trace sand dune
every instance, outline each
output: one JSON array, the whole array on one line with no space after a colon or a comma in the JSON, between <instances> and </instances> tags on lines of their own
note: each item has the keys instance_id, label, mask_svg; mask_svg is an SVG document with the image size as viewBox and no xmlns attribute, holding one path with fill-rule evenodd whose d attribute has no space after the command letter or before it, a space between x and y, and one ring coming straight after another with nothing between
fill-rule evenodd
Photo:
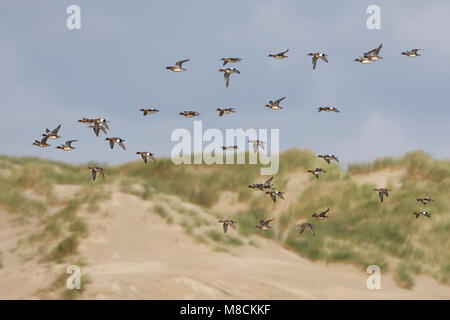
<instances>
[{"instance_id":1,"label":"sand dune","mask_svg":"<svg viewBox=\"0 0 450 320\"><path fill-rule=\"evenodd\" d=\"M16 214L0 208L0 293L0 299L38 299L61 298L65 280L69 275L64 273L69 263L80 263L82 273L91 280L75 298L82 299L450 299L450 288L423 274L415 276L413 289L399 288L392 271L382 274L380 290L370 290L365 286L368 275L361 269L349 264L312 261L300 256L301 251L291 252L284 247L290 228L286 227L272 239L260 237L257 231L248 236L231 229L223 240L222 228L218 221L219 217L236 217L245 216L252 202L239 201L239 195L232 190L224 191L210 208L190 203L173 194L151 192L151 197L143 197L123 192L119 178L117 183L81 185L73 184L53 184L52 189L52 204L38 216L26 213ZM276 218L274 224L279 223L281 217L302 199L302 193L318 183L302 168L295 168L286 177L283 189L287 196L275 204L257 190L250 195L268 208L267 215ZM49 226L48 221L67 206L67 197L82 199L86 188L95 188L96 192L111 193L107 201L95 199L98 208L90 211L88 203L77 207L73 217L60 221L61 235L29 243L30 236ZM76 252L59 261L44 258L66 236L72 222L79 217L88 227L88 232L78 234ZM349 176L358 186L368 184L383 186L389 184L400 189L405 170L384 169L363 174L354 174ZM141 195L146 190L142 184L134 183L126 191ZM23 192L28 198L45 201L45 196L34 194L35 189L29 188ZM323 185L327 188L335 188L334 181ZM225 243L232 238L236 243ZM297 223L295 219L289 223Z\"/></svg>"},{"instance_id":2,"label":"sand dune","mask_svg":"<svg viewBox=\"0 0 450 320\"><path fill-rule=\"evenodd\" d=\"M388 275L382 277L382 290L367 290L366 285L367 274L349 265L316 263L302 258L265 239L258 239L259 248L249 246L234 248L229 252L214 252L210 247L196 242L178 225L169 225L160 217L148 212L151 202L145 202L133 195L115 194L114 205L108 209L109 217L93 218L89 225L93 226L92 235L83 242L80 249L82 255L86 257L89 265L82 270L89 274L93 280L82 297L86 299L280 299L345 299L349 298L366 299L448 299L450 295L450 288L437 284L434 280L424 277L418 279L417 284L413 290L400 289Z\"/></svg>"}]
</instances>

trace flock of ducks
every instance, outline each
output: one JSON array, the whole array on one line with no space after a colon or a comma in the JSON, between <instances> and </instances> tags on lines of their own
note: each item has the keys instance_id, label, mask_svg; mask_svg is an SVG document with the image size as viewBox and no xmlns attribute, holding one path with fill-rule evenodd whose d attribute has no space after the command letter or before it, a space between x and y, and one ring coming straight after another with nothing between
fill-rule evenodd
<instances>
[{"instance_id":1,"label":"flock of ducks","mask_svg":"<svg viewBox=\"0 0 450 320\"><path fill-rule=\"evenodd\" d=\"M284 200L284 193L274 188L272 183L274 176L263 183L256 183L248 186L249 188L261 191L270 196L270 197L275 204L278 198ZM93 130L94 134L98 137L101 132L107 135L110 128L106 119L102 118L83 118L77 121L86 125ZM243 59L236 57L221 58L224 67L218 70L224 74L225 86L229 87L231 74L240 74L239 70L233 67L224 68L228 64L234 64L238 63ZM377 48L364 52L362 56L353 60L364 64L369 64L384 58L379 55L383 45L381 43ZM53 130L46 129L42 136L41 140L35 140L34 145L43 148L50 147L46 141L61 138L58 133L62 125L59 125ZM312 57L312 67L314 71L319 60L329 64L328 59L329 55L323 52L315 52L306 54ZM105 139L112 150L116 144L125 151L124 139L117 137L106 137ZM187 71L182 65L191 59L185 59L176 62L174 66L167 66L166 69L176 72L182 72ZM284 108L279 104L287 97L283 97L273 101L271 100L264 106L273 110L280 110ZM151 160L153 162L157 161L154 154L147 151L139 151L135 153L141 156L142 160L146 163ZM98 167L87 167L91 172L93 181L96 181L97 173L105 180L105 169ZM223 227L223 232L227 234L228 226L235 230L237 222L229 219L219 220ZM306 229L313 237L315 234L312 223L302 223L298 225L300 235ZM271 228L270 224L274 219L273 218L266 220L259 220L255 227L262 230L266 230ZM78 140L69 140L55 148L60 149L68 152L76 148L71 145ZM248 142L253 145L254 153L258 152L259 148L264 150L266 142L259 140L249 140ZM332 160L339 163L338 157L332 154L319 155L317 156L330 165ZM390 190L386 188L377 188L373 190L377 192L382 203L385 197L389 197ZM290 50L288 49L278 53L268 55L268 57L280 60L288 58L286 54ZM314 168L306 171L319 179L320 175L328 172L322 168ZM216 108L220 116L232 114L237 111L233 108ZM181 115L190 119L201 115L195 111L189 110L178 113ZM413 49L411 50L400 53L411 58L421 56L417 51L425 49ZM143 113L143 116L151 115L160 112L155 108L142 108L138 110ZM325 219L329 217L327 214L330 210L329 208L317 214L313 212L312 217L318 219ZM341 112L335 107L326 106L318 108L318 112ZM431 217L431 215L426 211L413 212L417 220L420 216ZM425 205L434 200L428 197L416 199ZM236 151L238 146L222 146L222 150L227 150Z\"/></svg>"}]
</instances>

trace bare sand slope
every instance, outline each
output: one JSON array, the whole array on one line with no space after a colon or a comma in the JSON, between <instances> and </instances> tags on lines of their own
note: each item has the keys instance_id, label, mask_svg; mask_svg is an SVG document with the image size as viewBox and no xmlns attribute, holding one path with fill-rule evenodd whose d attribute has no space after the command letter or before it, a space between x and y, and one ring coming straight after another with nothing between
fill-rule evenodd
<instances>
[{"instance_id":1,"label":"bare sand slope","mask_svg":"<svg viewBox=\"0 0 450 320\"><path fill-rule=\"evenodd\" d=\"M0 300L9 299L30 299L37 298L34 294L39 290L46 287L51 284L55 277L55 271L59 268L56 266L46 266L31 258L36 256L36 252L28 246L19 244L24 241L38 228L38 224L33 221L25 224L16 221L16 215L0 210L0 262L2 266L0 269Z\"/></svg>"},{"instance_id":2,"label":"bare sand slope","mask_svg":"<svg viewBox=\"0 0 450 320\"><path fill-rule=\"evenodd\" d=\"M135 196L116 193L108 205L106 214L85 215L90 227L90 236L82 241L79 249L81 255L87 260L87 266L82 268L82 272L88 274L92 281L87 287L81 298L86 299L351 299L448 299L450 295L450 287L443 286L428 277L418 278L413 290L400 289L388 275L382 276L382 290L371 291L366 288L367 275L352 266L336 264L328 265L318 262L311 262L283 249L273 242L263 239L258 240L259 248L252 246L233 247L230 252L216 252L206 245L196 242L178 225L169 225L160 217L149 210L155 201L144 201Z\"/></svg>"}]
</instances>

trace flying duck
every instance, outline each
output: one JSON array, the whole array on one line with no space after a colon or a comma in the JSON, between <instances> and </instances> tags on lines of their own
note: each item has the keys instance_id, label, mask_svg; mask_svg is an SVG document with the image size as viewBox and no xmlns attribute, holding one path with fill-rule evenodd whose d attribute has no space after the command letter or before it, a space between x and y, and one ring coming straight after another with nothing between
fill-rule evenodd
<instances>
[{"instance_id":1,"label":"flying duck","mask_svg":"<svg viewBox=\"0 0 450 320\"><path fill-rule=\"evenodd\" d=\"M425 206L428 202L435 201L431 198L429 197L425 197L423 198L419 198L416 200L424 204Z\"/></svg>"},{"instance_id":2,"label":"flying duck","mask_svg":"<svg viewBox=\"0 0 450 320\"><path fill-rule=\"evenodd\" d=\"M140 154L144 162L147 163L148 160L153 160L151 161L155 162L154 154L149 152L136 152L136 154Z\"/></svg>"},{"instance_id":3,"label":"flying duck","mask_svg":"<svg viewBox=\"0 0 450 320\"><path fill-rule=\"evenodd\" d=\"M288 57L288 56L284 55L290 50L288 49L284 51L276 54L269 54L268 57L272 57L276 59L284 59Z\"/></svg>"},{"instance_id":4,"label":"flying duck","mask_svg":"<svg viewBox=\"0 0 450 320\"><path fill-rule=\"evenodd\" d=\"M143 112L143 116L146 116L148 114L153 114L159 112L159 110L154 108L150 108L144 109L146 108L141 108L140 111Z\"/></svg>"},{"instance_id":5,"label":"flying duck","mask_svg":"<svg viewBox=\"0 0 450 320\"><path fill-rule=\"evenodd\" d=\"M224 78L227 89L229 85L229 79L231 74L234 73L240 74L240 71L238 69L234 68L227 68L225 69L220 69L219 72L224 72Z\"/></svg>"},{"instance_id":6,"label":"flying duck","mask_svg":"<svg viewBox=\"0 0 450 320\"><path fill-rule=\"evenodd\" d=\"M58 149L61 149L65 151L69 151L74 149L76 148L71 146L71 145L74 141L75 142L79 140L68 140L70 141L66 141L65 144L63 144L59 146L55 147Z\"/></svg>"},{"instance_id":7,"label":"flying duck","mask_svg":"<svg viewBox=\"0 0 450 320\"><path fill-rule=\"evenodd\" d=\"M421 216L431 217L431 215L427 212L421 211L423 212L416 212L412 213L416 216L416 220L417 219Z\"/></svg>"},{"instance_id":8,"label":"flying duck","mask_svg":"<svg viewBox=\"0 0 450 320\"><path fill-rule=\"evenodd\" d=\"M224 115L225 114L231 114L236 112L234 108L218 108L215 110L219 111L219 115L220 117Z\"/></svg>"},{"instance_id":9,"label":"flying duck","mask_svg":"<svg viewBox=\"0 0 450 320\"><path fill-rule=\"evenodd\" d=\"M339 162L338 158L334 155L330 154L326 155L318 155L318 158L323 158L329 165L331 162L331 160L336 160L334 161Z\"/></svg>"},{"instance_id":10,"label":"flying duck","mask_svg":"<svg viewBox=\"0 0 450 320\"><path fill-rule=\"evenodd\" d=\"M122 139L117 137L112 137L110 138L105 138L105 140L108 140L110 145L110 148L113 149L114 145L114 143L116 143L124 150L126 150L125 145L123 143L125 140Z\"/></svg>"},{"instance_id":11,"label":"flying duck","mask_svg":"<svg viewBox=\"0 0 450 320\"><path fill-rule=\"evenodd\" d=\"M284 200L283 193L284 192L277 191L276 192L273 188L272 191L266 191L265 193L270 195L272 200L274 201L272 202L276 202L276 198L277 196Z\"/></svg>"},{"instance_id":12,"label":"flying duck","mask_svg":"<svg viewBox=\"0 0 450 320\"><path fill-rule=\"evenodd\" d=\"M47 142L48 137L46 135L45 137L40 140L42 141L37 140L36 139L34 143L31 144L37 146L42 148L50 146Z\"/></svg>"},{"instance_id":13,"label":"flying duck","mask_svg":"<svg viewBox=\"0 0 450 320\"><path fill-rule=\"evenodd\" d=\"M176 66L168 66L165 68L174 72L182 72L187 70L182 67L182 64L190 60L191 59L187 59L185 60L177 61L175 65Z\"/></svg>"},{"instance_id":14,"label":"flying duck","mask_svg":"<svg viewBox=\"0 0 450 320\"><path fill-rule=\"evenodd\" d=\"M228 225L229 226L233 228L235 231L236 227L236 222L232 220L218 220L220 221L218 222L223 224L223 230L226 235L228 229Z\"/></svg>"},{"instance_id":15,"label":"flying duck","mask_svg":"<svg viewBox=\"0 0 450 320\"><path fill-rule=\"evenodd\" d=\"M222 146L221 149L225 151L228 150L236 151L238 148L238 146L236 145L232 146Z\"/></svg>"},{"instance_id":16,"label":"flying duck","mask_svg":"<svg viewBox=\"0 0 450 320\"><path fill-rule=\"evenodd\" d=\"M224 66L228 63L237 63L241 61L243 59L235 57L234 57L231 57L227 58L221 58L221 59L223 62L223 66Z\"/></svg>"},{"instance_id":17,"label":"flying duck","mask_svg":"<svg viewBox=\"0 0 450 320\"><path fill-rule=\"evenodd\" d=\"M379 195L380 201L383 202L383 198L385 194L386 197L389 197L389 191L391 191L386 188L377 188L379 189L374 189L374 191L377 191Z\"/></svg>"},{"instance_id":18,"label":"flying duck","mask_svg":"<svg viewBox=\"0 0 450 320\"><path fill-rule=\"evenodd\" d=\"M255 153L257 152L259 147L261 147L262 150L265 150L265 147L264 146L266 142L259 140L248 140L250 141L248 142L253 144L253 149Z\"/></svg>"},{"instance_id":19,"label":"flying duck","mask_svg":"<svg viewBox=\"0 0 450 320\"><path fill-rule=\"evenodd\" d=\"M104 180L105 178L104 173L104 169L100 167L88 167L88 169L92 171L92 177L93 181L95 181L97 173L97 172L101 175Z\"/></svg>"},{"instance_id":20,"label":"flying duck","mask_svg":"<svg viewBox=\"0 0 450 320\"><path fill-rule=\"evenodd\" d=\"M326 106L328 107L320 107L318 108L318 112L324 111L329 112L334 112L339 113L340 111L335 107L330 107Z\"/></svg>"},{"instance_id":21,"label":"flying duck","mask_svg":"<svg viewBox=\"0 0 450 320\"><path fill-rule=\"evenodd\" d=\"M283 97L279 99L274 102L275 101L270 100L265 106L273 110L279 110L283 108L279 105L281 101L285 99L287 97Z\"/></svg>"},{"instance_id":22,"label":"flying duck","mask_svg":"<svg viewBox=\"0 0 450 320\"><path fill-rule=\"evenodd\" d=\"M425 50L423 49L411 49L413 50L403 52L400 54L405 55L412 58L415 57L420 56L422 55L418 53L418 50Z\"/></svg>"},{"instance_id":23,"label":"flying duck","mask_svg":"<svg viewBox=\"0 0 450 320\"><path fill-rule=\"evenodd\" d=\"M316 67L316 64L319 58L328 63L327 54L323 53L315 52L317 53L308 53L308 56L312 56L313 71Z\"/></svg>"},{"instance_id":24,"label":"flying duck","mask_svg":"<svg viewBox=\"0 0 450 320\"><path fill-rule=\"evenodd\" d=\"M190 118L201 115L198 112L194 111L182 111L184 112L180 112L179 115L186 116L184 117Z\"/></svg>"},{"instance_id":25,"label":"flying duck","mask_svg":"<svg viewBox=\"0 0 450 320\"><path fill-rule=\"evenodd\" d=\"M317 219L324 219L330 217L326 215L329 211L330 210L328 207L328 209L324 211L319 214L315 213L312 214L312 218L313 217Z\"/></svg>"},{"instance_id":26,"label":"flying duck","mask_svg":"<svg viewBox=\"0 0 450 320\"><path fill-rule=\"evenodd\" d=\"M315 233L313 229L313 224L307 223L303 223L298 225L300 234L304 232L303 231L306 229L309 233L310 232L313 237L315 234Z\"/></svg>"},{"instance_id":27,"label":"flying duck","mask_svg":"<svg viewBox=\"0 0 450 320\"><path fill-rule=\"evenodd\" d=\"M46 129L46 133L44 134L41 135L50 139L54 139L61 138L61 137L57 135L58 132L61 127L61 125L58 125L58 127L51 131L48 129Z\"/></svg>"},{"instance_id":28,"label":"flying duck","mask_svg":"<svg viewBox=\"0 0 450 320\"><path fill-rule=\"evenodd\" d=\"M317 168L313 170L308 170L306 171L314 175L317 179L319 178L319 174L326 173L327 171L321 168Z\"/></svg>"},{"instance_id":29,"label":"flying duck","mask_svg":"<svg viewBox=\"0 0 450 320\"><path fill-rule=\"evenodd\" d=\"M273 180L273 176L263 183L259 183L251 185L248 185L248 187L254 189L264 191L264 189L273 189L272 186L271 181Z\"/></svg>"},{"instance_id":30,"label":"flying duck","mask_svg":"<svg viewBox=\"0 0 450 320\"><path fill-rule=\"evenodd\" d=\"M259 219L259 225L258 225L254 227L261 229L262 230L270 229L272 227L268 224L274 219L265 220L261 219L260 221Z\"/></svg>"}]
</instances>

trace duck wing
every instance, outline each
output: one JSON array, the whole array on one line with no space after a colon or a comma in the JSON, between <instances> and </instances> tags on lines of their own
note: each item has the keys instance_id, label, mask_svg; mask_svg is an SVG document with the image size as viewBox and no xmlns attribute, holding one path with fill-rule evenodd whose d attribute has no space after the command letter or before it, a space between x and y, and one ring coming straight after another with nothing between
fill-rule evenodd
<instances>
[{"instance_id":1,"label":"duck wing","mask_svg":"<svg viewBox=\"0 0 450 320\"><path fill-rule=\"evenodd\" d=\"M227 89L229 85L229 80L230 74L228 73L224 73L224 78Z\"/></svg>"},{"instance_id":2,"label":"duck wing","mask_svg":"<svg viewBox=\"0 0 450 320\"><path fill-rule=\"evenodd\" d=\"M264 184L264 186L270 186L271 182L272 181L274 177L272 177L268 179Z\"/></svg>"},{"instance_id":3,"label":"duck wing","mask_svg":"<svg viewBox=\"0 0 450 320\"><path fill-rule=\"evenodd\" d=\"M317 61L318 59L318 57L314 55L312 59L313 66L313 70L315 70Z\"/></svg>"},{"instance_id":4,"label":"duck wing","mask_svg":"<svg viewBox=\"0 0 450 320\"><path fill-rule=\"evenodd\" d=\"M77 140L68 140L70 141L66 141L66 145L70 147L73 147L70 145L74 142L79 141Z\"/></svg>"},{"instance_id":5,"label":"duck wing","mask_svg":"<svg viewBox=\"0 0 450 320\"><path fill-rule=\"evenodd\" d=\"M184 59L186 60L177 61L176 64L177 67L181 67L183 63L184 63L190 60L191 59Z\"/></svg>"},{"instance_id":6,"label":"duck wing","mask_svg":"<svg viewBox=\"0 0 450 320\"><path fill-rule=\"evenodd\" d=\"M277 100L272 104L276 105L280 105L278 104L286 98L287 97L283 97Z\"/></svg>"},{"instance_id":7,"label":"duck wing","mask_svg":"<svg viewBox=\"0 0 450 320\"><path fill-rule=\"evenodd\" d=\"M126 150L126 148L122 141L119 141L118 143L120 147L124 150Z\"/></svg>"},{"instance_id":8,"label":"duck wing","mask_svg":"<svg viewBox=\"0 0 450 320\"><path fill-rule=\"evenodd\" d=\"M58 127L54 129L51 133L52 135L56 135L61 127L61 123L59 126L58 124Z\"/></svg>"},{"instance_id":9,"label":"duck wing","mask_svg":"<svg viewBox=\"0 0 450 320\"><path fill-rule=\"evenodd\" d=\"M104 172L103 168L99 168L97 169L99 173L102 177L104 179L105 179Z\"/></svg>"}]
</instances>

